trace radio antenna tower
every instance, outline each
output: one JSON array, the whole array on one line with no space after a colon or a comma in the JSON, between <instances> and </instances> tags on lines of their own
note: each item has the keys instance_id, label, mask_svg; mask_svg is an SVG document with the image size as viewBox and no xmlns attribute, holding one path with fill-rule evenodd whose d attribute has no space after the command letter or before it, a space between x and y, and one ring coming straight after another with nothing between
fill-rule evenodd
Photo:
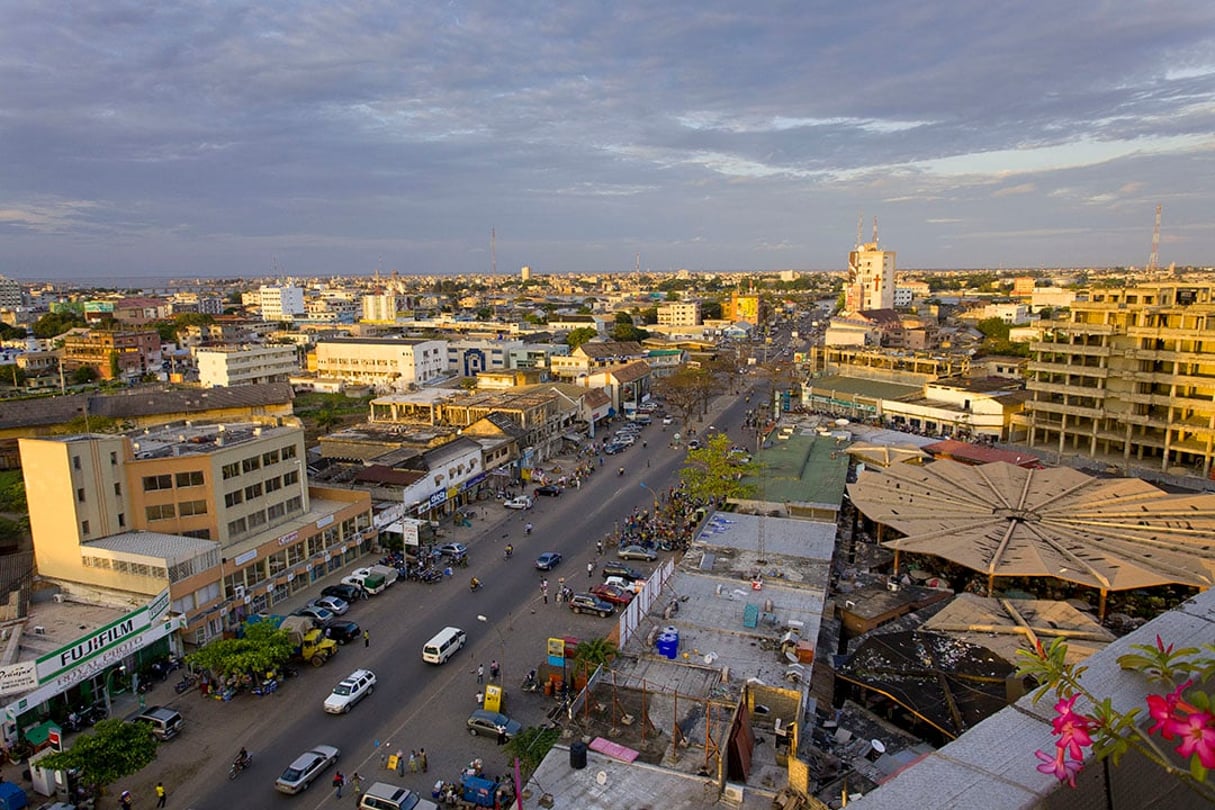
<instances>
[{"instance_id":1,"label":"radio antenna tower","mask_svg":"<svg viewBox=\"0 0 1215 810\"><path fill-rule=\"evenodd\" d=\"M496 227L491 227L491 275L496 281Z\"/></svg>"},{"instance_id":2,"label":"radio antenna tower","mask_svg":"<svg viewBox=\"0 0 1215 810\"><path fill-rule=\"evenodd\" d=\"M1151 246L1151 252L1148 260L1147 271L1153 273L1158 270L1159 250L1160 236L1162 216L1162 204L1158 204L1156 208L1154 229Z\"/></svg>"},{"instance_id":3,"label":"radio antenna tower","mask_svg":"<svg viewBox=\"0 0 1215 810\"><path fill-rule=\"evenodd\" d=\"M855 246L858 250L862 245L863 219L864 218L863 213L859 213L858 217L856 240Z\"/></svg>"},{"instance_id":4,"label":"radio antenna tower","mask_svg":"<svg viewBox=\"0 0 1215 810\"><path fill-rule=\"evenodd\" d=\"M874 216L873 221L873 243L875 247L878 245L878 220L877 216Z\"/></svg>"}]
</instances>

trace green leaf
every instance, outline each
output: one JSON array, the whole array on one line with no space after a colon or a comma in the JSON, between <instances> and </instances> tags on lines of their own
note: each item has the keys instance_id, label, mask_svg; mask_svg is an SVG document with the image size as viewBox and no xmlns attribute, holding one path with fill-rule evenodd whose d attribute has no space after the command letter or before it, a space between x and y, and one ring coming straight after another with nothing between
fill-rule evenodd
<instances>
[{"instance_id":1,"label":"green leaf","mask_svg":"<svg viewBox=\"0 0 1215 810\"><path fill-rule=\"evenodd\" d=\"M1194 754L1190 761L1190 774L1193 779L1200 783L1206 782L1207 770L1202 764L1198 756Z\"/></svg>"}]
</instances>

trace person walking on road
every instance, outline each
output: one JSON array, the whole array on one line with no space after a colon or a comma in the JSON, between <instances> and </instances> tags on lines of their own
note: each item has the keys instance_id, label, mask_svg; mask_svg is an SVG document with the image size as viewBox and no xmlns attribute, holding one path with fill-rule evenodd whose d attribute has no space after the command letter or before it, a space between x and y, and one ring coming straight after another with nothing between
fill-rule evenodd
<instances>
[{"instance_id":1,"label":"person walking on road","mask_svg":"<svg viewBox=\"0 0 1215 810\"><path fill-rule=\"evenodd\" d=\"M343 787L345 783L345 775L340 771L336 771L332 780L332 784L336 792L336 798L341 798Z\"/></svg>"},{"instance_id":2,"label":"person walking on road","mask_svg":"<svg viewBox=\"0 0 1215 810\"><path fill-rule=\"evenodd\" d=\"M158 781L155 787L155 791L157 798L156 808L164 808L166 805L167 794L162 782Z\"/></svg>"},{"instance_id":3,"label":"person walking on road","mask_svg":"<svg viewBox=\"0 0 1215 810\"><path fill-rule=\"evenodd\" d=\"M403 753L403 749L398 749L396 756L396 772L398 777L404 777L405 762L405 758Z\"/></svg>"},{"instance_id":4,"label":"person walking on road","mask_svg":"<svg viewBox=\"0 0 1215 810\"><path fill-rule=\"evenodd\" d=\"M365 648L369 648L370 643L369 638L369 631L365 630L363 632L363 639L365 644Z\"/></svg>"},{"instance_id":5,"label":"person walking on road","mask_svg":"<svg viewBox=\"0 0 1215 810\"><path fill-rule=\"evenodd\" d=\"M418 756L416 750L411 750L409 758L409 769L411 773L416 773L418 770Z\"/></svg>"},{"instance_id":6,"label":"person walking on road","mask_svg":"<svg viewBox=\"0 0 1215 810\"><path fill-rule=\"evenodd\" d=\"M418 752L418 760L423 773L428 773L428 762L427 755L424 748L420 748Z\"/></svg>"},{"instance_id":7,"label":"person walking on road","mask_svg":"<svg viewBox=\"0 0 1215 810\"><path fill-rule=\"evenodd\" d=\"M500 669L499 664L496 659L491 661L490 670L490 674L491 680L498 680L500 675Z\"/></svg>"},{"instance_id":8,"label":"person walking on road","mask_svg":"<svg viewBox=\"0 0 1215 810\"><path fill-rule=\"evenodd\" d=\"M132 795L129 790L123 790L120 796L120 807L124 810L130 810L132 806Z\"/></svg>"},{"instance_id":9,"label":"person walking on road","mask_svg":"<svg viewBox=\"0 0 1215 810\"><path fill-rule=\"evenodd\" d=\"M588 578L593 578L594 572L595 567L593 562L587 562L587 570Z\"/></svg>"},{"instance_id":10,"label":"person walking on road","mask_svg":"<svg viewBox=\"0 0 1215 810\"><path fill-rule=\"evenodd\" d=\"M482 684L484 680L484 668L483 664L478 664L476 672L477 680L477 684Z\"/></svg>"},{"instance_id":11,"label":"person walking on road","mask_svg":"<svg viewBox=\"0 0 1215 810\"><path fill-rule=\"evenodd\" d=\"M351 781L353 786L355 802L357 807L362 791L361 787L363 778L356 770L351 777Z\"/></svg>"}]
</instances>

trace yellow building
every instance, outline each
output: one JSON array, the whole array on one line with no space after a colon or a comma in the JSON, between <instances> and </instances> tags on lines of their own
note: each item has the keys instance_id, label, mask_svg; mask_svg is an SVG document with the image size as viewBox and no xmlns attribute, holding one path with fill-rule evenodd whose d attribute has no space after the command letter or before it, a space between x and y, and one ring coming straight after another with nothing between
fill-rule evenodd
<instances>
[{"instance_id":1,"label":"yellow building","mask_svg":"<svg viewBox=\"0 0 1215 810\"><path fill-rule=\"evenodd\" d=\"M38 574L70 593L99 600L121 598L134 603L169 589L173 612L182 616L186 643L201 643L352 561L369 548L373 534L370 497L362 492L308 487L304 465L304 434L300 428L253 424L193 426L187 423L129 436L91 434L19 441Z\"/></svg>"},{"instance_id":2,"label":"yellow building","mask_svg":"<svg viewBox=\"0 0 1215 810\"><path fill-rule=\"evenodd\" d=\"M760 300L758 294L745 294L734 290L729 301L723 302L723 319L733 322L743 322L758 325L760 318Z\"/></svg>"}]
</instances>

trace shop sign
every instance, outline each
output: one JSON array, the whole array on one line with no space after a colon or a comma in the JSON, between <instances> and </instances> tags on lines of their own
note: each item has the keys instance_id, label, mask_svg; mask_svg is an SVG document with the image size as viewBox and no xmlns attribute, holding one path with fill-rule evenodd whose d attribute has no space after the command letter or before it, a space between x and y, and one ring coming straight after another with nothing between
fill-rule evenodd
<instances>
[{"instance_id":1,"label":"shop sign","mask_svg":"<svg viewBox=\"0 0 1215 810\"><path fill-rule=\"evenodd\" d=\"M6 666L0 668L0 695L27 692L38 685L36 665L35 661L28 661Z\"/></svg>"},{"instance_id":2,"label":"shop sign","mask_svg":"<svg viewBox=\"0 0 1215 810\"><path fill-rule=\"evenodd\" d=\"M432 494L429 499L427 505L429 509L434 509L446 502L448 498L446 490L439 490Z\"/></svg>"}]
</instances>

